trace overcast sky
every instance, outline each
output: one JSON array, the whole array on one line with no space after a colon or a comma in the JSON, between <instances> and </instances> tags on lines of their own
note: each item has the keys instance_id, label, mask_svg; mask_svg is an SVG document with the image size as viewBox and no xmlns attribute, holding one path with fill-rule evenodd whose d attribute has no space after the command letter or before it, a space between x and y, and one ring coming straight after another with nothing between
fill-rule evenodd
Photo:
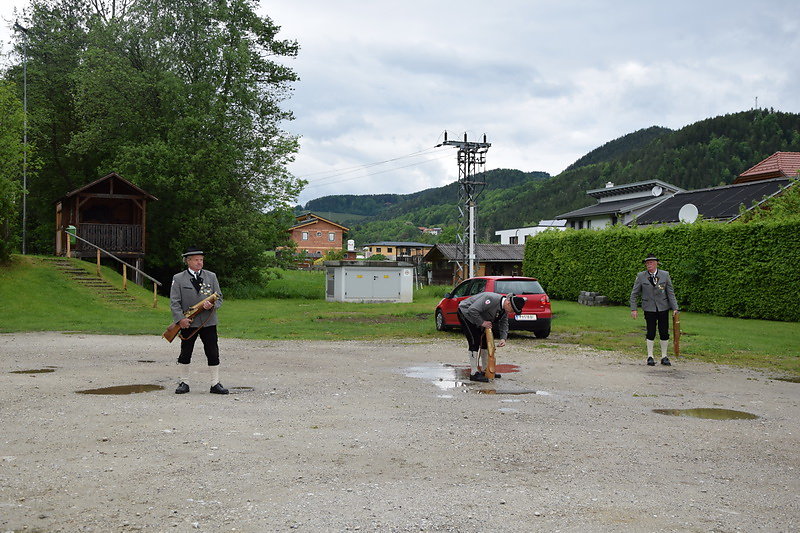
<instances>
[{"instance_id":1,"label":"overcast sky","mask_svg":"<svg viewBox=\"0 0 800 533\"><path fill-rule=\"evenodd\" d=\"M299 202L330 194L408 193L453 182L458 176L455 147L435 148L446 129L451 137L478 140L485 134L492 145L487 154L486 169L507 168L556 174L587 152L626 133L655 125L676 129L705 118L750 109L756 106L800 113L800 0L730 0L614 1L462 0L458 2L333 0L263 0L260 10L282 28L279 36L300 42L300 57L288 62L301 77L286 105L297 117L285 129L301 137L301 149L289 170L310 181ZM0 0L1 40L7 43L11 6L25 6L21 0Z\"/></svg>"}]
</instances>

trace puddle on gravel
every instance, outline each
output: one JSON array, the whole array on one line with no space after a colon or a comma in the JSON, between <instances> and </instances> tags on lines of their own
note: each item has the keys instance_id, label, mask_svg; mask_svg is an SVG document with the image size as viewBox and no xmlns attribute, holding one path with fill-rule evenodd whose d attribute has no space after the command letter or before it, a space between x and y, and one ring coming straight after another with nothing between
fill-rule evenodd
<instances>
[{"instance_id":1,"label":"puddle on gravel","mask_svg":"<svg viewBox=\"0 0 800 533\"><path fill-rule=\"evenodd\" d=\"M50 373L55 371L55 369L53 368L43 368L41 369L36 369L24 370L12 371L9 373L20 374L31 374Z\"/></svg>"},{"instance_id":2,"label":"puddle on gravel","mask_svg":"<svg viewBox=\"0 0 800 533\"><path fill-rule=\"evenodd\" d=\"M691 417L704 419L723 420L754 419L760 418L757 415L746 412L733 410L716 408L696 408L694 409L654 409L653 412L666 415Z\"/></svg>"},{"instance_id":3,"label":"puddle on gravel","mask_svg":"<svg viewBox=\"0 0 800 533\"><path fill-rule=\"evenodd\" d=\"M437 366L417 366L404 369L404 374L408 377L423 379L431 381L437 388L443 391L451 391L455 389L462 388L466 392L464 385L465 378L458 375L457 369L451 366Z\"/></svg>"},{"instance_id":4,"label":"puddle on gravel","mask_svg":"<svg viewBox=\"0 0 800 533\"><path fill-rule=\"evenodd\" d=\"M143 363L154 363L157 361L153 360L139 360L136 362Z\"/></svg>"},{"instance_id":5,"label":"puddle on gravel","mask_svg":"<svg viewBox=\"0 0 800 533\"><path fill-rule=\"evenodd\" d=\"M238 386L234 387L228 387L229 391L231 394L235 394L254 391L254 387L248 386Z\"/></svg>"},{"instance_id":6,"label":"puddle on gravel","mask_svg":"<svg viewBox=\"0 0 800 533\"><path fill-rule=\"evenodd\" d=\"M483 385L483 383L469 381L470 366L446 364L440 365L432 365L410 367L403 370L405 376L429 380L439 389L446 392L475 392L479 394L507 394L511 395L528 394L549 395L545 391L525 390L472 389L466 385ZM495 380L502 380L502 375L520 371L520 366L511 364L497 364L496 373L501 375ZM438 395L442 398L452 398L452 395Z\"/></svg>"},{"instance_id":7,"label":"puddle on gravel","mask_svg":"<svg viewBox=\"0 0 800 533\"><path fill-rule=\"evenodd\" d=\"M164 390L164 386L148 384L138 384L134 385L125 385L83 390L74 392L80 394L107 395L124 395L154 391L159 390Z\"/></svg>"},{"instance_id":8,"label":"puddle on gravel","mask_svg":"<svg viewBox=\"0 0 800 533\"><path fill-rule=\"evenodd\" d=\"M443 367L453 369L456 373L457 377L463 381L469 381L470 366L466 365L457 365L447 364ZM502 364L496 364L495 368L495 372L501 375L506 374L519 372L521 368L517 365L504 363Z\"/></svg>"},{"instance_id":9,"label":"puddle on gravel","mask_svg":"<svg viewBox=\"0 0 800 533\"><path fill-rule=\"evenodd\" d=\"M480 389L476 391L479 394L490 394L513 395L526 395L530 394L535 395L542 395L547 396L551 394L545 391L531 390L512 390L490 389Z\"/></svg>"},{"instance_id":10,"label":"puddle on gravel","mask_svg":"<svg viewBox=\"0 0 800 533\"><path fill-rule=\"evenodd\" d=\"M787 382L794 383L800 383L800 377L777 377L771 379L781 381Z\"/></svg>"}]
</instances>

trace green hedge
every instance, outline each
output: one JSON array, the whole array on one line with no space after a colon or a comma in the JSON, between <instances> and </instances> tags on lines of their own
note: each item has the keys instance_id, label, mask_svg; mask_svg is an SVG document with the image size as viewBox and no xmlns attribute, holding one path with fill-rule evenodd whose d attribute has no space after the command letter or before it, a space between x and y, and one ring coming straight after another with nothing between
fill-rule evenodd
<instances>
[{"instance_id":1,"label":"green hedge","mask_svg":"<svg viewBox=\"0 0 800 533\"><path fill-rule=\"evenodd\" d=\"M800 322L800 221L739 224L722 224L703 222L667 227L635 229L618 226L603 230L569 230L562 232L548 231L527 240L523 269L525 275L538 278L553 299L576 300L581 291L595 291L608 297L611 302L627 306L636 273L644 269L642 261L651 252L660 259L662 268L670 273L681 310L736 317Z\"/></svg>"}]
</instances>

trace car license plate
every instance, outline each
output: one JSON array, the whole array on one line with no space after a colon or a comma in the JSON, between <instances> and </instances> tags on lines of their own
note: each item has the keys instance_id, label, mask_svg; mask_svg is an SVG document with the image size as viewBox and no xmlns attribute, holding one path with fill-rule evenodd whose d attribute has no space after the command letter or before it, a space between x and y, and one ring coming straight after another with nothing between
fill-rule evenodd
<instances>
[{"instance_id":1,"label":"car license plate","mask_svg":"<svg viewBox=\"0 0 800 533\"><path fill-rule=\"evenodd\" d=\"M537 320L537 315L533 314L525 314L523 315L516 315L516 317L515 317L517 321L533 321Z\"/></svg>"}]
</instances>

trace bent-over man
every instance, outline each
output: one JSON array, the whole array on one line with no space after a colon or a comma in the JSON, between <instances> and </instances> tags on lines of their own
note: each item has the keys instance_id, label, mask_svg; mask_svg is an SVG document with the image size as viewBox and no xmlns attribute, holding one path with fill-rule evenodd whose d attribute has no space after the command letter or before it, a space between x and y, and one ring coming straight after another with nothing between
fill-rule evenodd
<instances>
[{"instance_id":1,"label":"bent-over man","mask_svg":"<svg viewBox=\"0 0 800 533\"><path fill-rule=\"evenodd\" d=\"M488 353L484 329L495 328L499 347L505 346L508 333L508 313L521 313L525 302L525 298L511 294L505 295L492 292L483 292L465 299L459 304L457 315L461 324L461 328L468 342L471 381L486 382L490 381L485 374L488 362ZM478 366L478 359L480 355L480 370ZM498 373L494 377L501 377Z\"/></svg>"}]
</instances>

